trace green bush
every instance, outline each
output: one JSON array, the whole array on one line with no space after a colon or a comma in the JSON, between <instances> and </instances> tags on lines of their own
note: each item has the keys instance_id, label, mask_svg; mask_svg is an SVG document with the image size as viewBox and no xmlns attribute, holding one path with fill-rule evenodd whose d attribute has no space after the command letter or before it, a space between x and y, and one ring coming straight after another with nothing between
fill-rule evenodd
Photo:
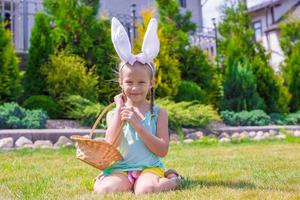
<instances>
[{"instance_id":1,"label":"green bush","mask_svg":"<svg viewBox=\"0 0 300 200\"><path fill-rule=\"evenodd\" d=\"M4 103L4 104L0 106L0 129L8 129L29 128L44 128L47 120L48 118L47 113L41 110L27 110L21 107L16 103Z\"/></svg>"},{"instance_id":2,"label":"green bush","mask_svg":"<svg viewBox=\"0 0 300 200\"><path fill-rule=\"evenodd\" d=\"M190 101L197 100L202 103L206 102L206 94L196 83L189 81L182 81L179 86L178 88L178 92L174 99L175 99L176 102L185 101Z\"/></svg>"},{"instance_id":3,"label":"green bush","mask_svg":"<svg viewBox=\"0 0 300 200\"><path fill-rule=\"evenodd\" d=\"M67 95L72 95L70 94L79 95L93 101L97 100L98 90L96 86L97 84L97 77L92 74L92 70L87 70L85 66L86 62L78 56L74 55L68 55L62 52L55 55L51 55L48 64L42 66L41 71L46 76L47 88L50 95L56 99L59 99Z\"/></svg>"},{"instance_id":4,"label":"green bush","mask_svg":"<svg viewBox=\"0 0 300 200\"><path fill-rule=\"evenodd\" d=\"M260 126L267 125L271 123L271 119L264 111L260 110L247 111L237 112L236 113L231 111L226 110L221 112L221 116L225 124L235 126Z\"/></svg>"},{"instance_id":5,"label":"green bush","mask_svg":"<svg viewBox=\"0 0 300 200\"><path fill-rule=\"evenodd\" d=\"M48 96L40 95L36 95L38 96L32 96L25 100L23 104L23 107L27 109L33 110L34 109L41 109L47 112L47 113L52 120L61 116L61 110L59 106L52 97Z\"/></svg>"},{"instance_id":6,"label":"green bush","mask_svg":"<svg viewBox=\"0 0 300 200\"><path fill-rule=\"evenodd\" d=\"M169 117L169 127L174 130L175 130L179 127L205 127L211 122L215 121L220 120L220 118L217 113L213 108L211 105L203 105L196 101L188 102L184 102L176 103L169 99L165 98L164 99L160 99L156 100L156 103L160 105L162 107L167 110Z\"/></svg>"},{"instance_id":7,"label":"green bush","mask_svg":"<svg viewBox=\"0 0 300 200\"><path fill-rule=\"evenodd\" d=\"M281 125L285 125L287 124L286 120L286 116L280 113L270 113L269 115L271 119L273 125L274 124Z\"/></svg>"},{"instance_id":8,"label":"green bush","mask_svg":"<svg viewBox=\"0 0 300 200\"><path fill-rule=\"evenodd\" d=\"M291 113L287 115L285 120L287 124L292 125L299 125L300 123L300 111L299 111L295 113Z\"/></svg>"},{"instance_id":9,"label":"green bush","mask_svg":"<svg viewBox=\"0 0 300 200\"><path fill-rule=\"evenodd\" d=\"M61 100L59 102L64 111L65 117L69 118L70 119L75 119L80 120L80 121L82 125L91 127L96 120L101 111L103 110L105 106L101 104L97 103L94 103L78 95L69 95L71 96L67 96ZM101 121L98 126L99 127L103 128L106 124L105 117Z\"/></svg>"},{"instance_id":10,"label":"green bush","mask_svg":"<svg viewBox=\"0 0 300 200\"><path fill-rule=\"evenodd\" d=\"M98 103L90 106L87 106L83 111L83 115L81 121L80 119L81 123L85 126L92 127L92 126L95 122L100 113L101 112L102 112L105 107L104 105ZM105 114L99 123L97 127L100 128L105 128L106 126L106 117Z\"/></svg>"}]
</instances>

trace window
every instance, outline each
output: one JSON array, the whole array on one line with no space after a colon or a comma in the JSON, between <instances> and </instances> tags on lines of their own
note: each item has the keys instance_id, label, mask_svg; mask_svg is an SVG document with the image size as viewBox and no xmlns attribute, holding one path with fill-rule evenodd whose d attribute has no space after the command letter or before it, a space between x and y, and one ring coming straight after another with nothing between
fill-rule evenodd
<instances>
[{"instance_id":1,"label":"window","mask_svg":"<svg viewBox=\"0 0 300 200\"><path fill-rule=\"evenodd\" d=\"M180 5L182 8L186 8L186 0L179 0Z\"/></svg>"},{"instance_id":2,"label":"window","mask_svg":"<svg viewBox=\"0 0 300 200\"><path fill-rule=\"evenodd\" d=\"M11 28L11 15L9 13L5 13L4 18L4 23L5 29L10 30Z\"/></svg>"},{"instance_id":3,"label":"window","mask_svg":"<svg viewBox=\"0 0 300 200\"><path fill-rule=\"evenodd\" d=\"M256 41L261 41L262 37L262 25L261 21L257 21L253 23L253 27L255 34L254 36Z\"/></svg>"},{"instance_id":4,"label":"window","mask_svg":"<svg viewBox=\"0 0 300 200\"><path fill-rule=\"evenodd\" d=\"M11 30L12 26L12 10L13 2L9 1L4 1L2 0L0 3L0 16L1 20L5 23L4 24L5 29Z\"/></svg>"}]
</instances>

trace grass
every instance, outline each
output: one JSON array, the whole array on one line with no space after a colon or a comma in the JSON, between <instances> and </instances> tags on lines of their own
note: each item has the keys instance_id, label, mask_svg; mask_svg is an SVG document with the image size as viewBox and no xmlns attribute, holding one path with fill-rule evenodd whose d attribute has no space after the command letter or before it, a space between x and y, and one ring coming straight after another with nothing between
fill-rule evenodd
<instances>
[{"instance_id":1,"label":"grass","mask_svg":"<svg viewBox=\"0 0 300 200\"><path fill-rule=\"evenodd\" d=\"M218 144L214 139L208 139L190 144L183 144L171 145L168 156L163 160L167 168L175 168L187 179L183 184L180 190L165 193L142 196L135 196L129 193L100 196L92 192L93 184L93 178L98 174L97 170L77 160L74 156L75 148L63 148L58 150L46 149L27 149L8 151L0 151L0 199L123 199L227 199L300 199L300 138L293 138L289 137L283 141L264 141L258 142L244 141L240 143Z\"/></svg>"}]
</instances>

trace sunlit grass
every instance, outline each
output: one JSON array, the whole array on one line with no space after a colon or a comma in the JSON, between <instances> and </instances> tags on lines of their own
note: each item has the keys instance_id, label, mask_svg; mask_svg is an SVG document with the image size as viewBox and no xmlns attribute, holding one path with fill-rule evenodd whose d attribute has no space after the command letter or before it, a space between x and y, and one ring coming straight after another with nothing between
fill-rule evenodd
<instances>
[{"instance_id":1,"label":"sunlit grass","mask_svg":"<svg viewBox=\"0 0 300 200\"><path fill-rule=\"evenodd\" d=\"M159 194L147 195L142 199L300 199L300 139L288 138L283 141L264 141L258 142L244 141L238 144L219 144L213 139L208 139L190 144L183 144L171 145L168 156L163 160L167 168L175 168L187 179L183 184L180 190ZM46 149L28 149L0 152L0 199L103 199L99 195L92 193L93 179L97 174L97 170L77 160L74 156L75 148L63 148L58 150ZM130 199L141 198L129 193L101 196L106 199Z\"/></svg>"}]
</instances>

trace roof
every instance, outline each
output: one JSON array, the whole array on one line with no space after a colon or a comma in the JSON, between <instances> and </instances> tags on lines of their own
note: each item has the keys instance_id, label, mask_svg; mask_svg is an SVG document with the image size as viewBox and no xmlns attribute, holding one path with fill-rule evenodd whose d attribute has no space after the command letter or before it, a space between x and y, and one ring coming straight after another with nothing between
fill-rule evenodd
<instances>
[{"instance_id":1,"label":"roof","mask_svg":"<svg viewBox=\"0 0 300 200\"><path fill-rule=\"evenodd\" d=\"M300 19L300 0L292 7L291 8L288 12L290 12L291 15L290 16L292 20L296 19ZM279 28L279 23L284 22L289 20L286 15L282 15L274 24L268 27L265 31L269 31L276 30Z\"/></svg>"},{"instance_id":2,"label":"roof","mask_svg":"<svg viewBox=\"0 0 300 200\"><path fill-rule=\"evenodd\" d=\"M262 3L256 5L249 8L248 7L248 12L250 13L258 11L268 7L279 5L283 0L270 0L266 1Z\"/></svg>"}]
</instances>

